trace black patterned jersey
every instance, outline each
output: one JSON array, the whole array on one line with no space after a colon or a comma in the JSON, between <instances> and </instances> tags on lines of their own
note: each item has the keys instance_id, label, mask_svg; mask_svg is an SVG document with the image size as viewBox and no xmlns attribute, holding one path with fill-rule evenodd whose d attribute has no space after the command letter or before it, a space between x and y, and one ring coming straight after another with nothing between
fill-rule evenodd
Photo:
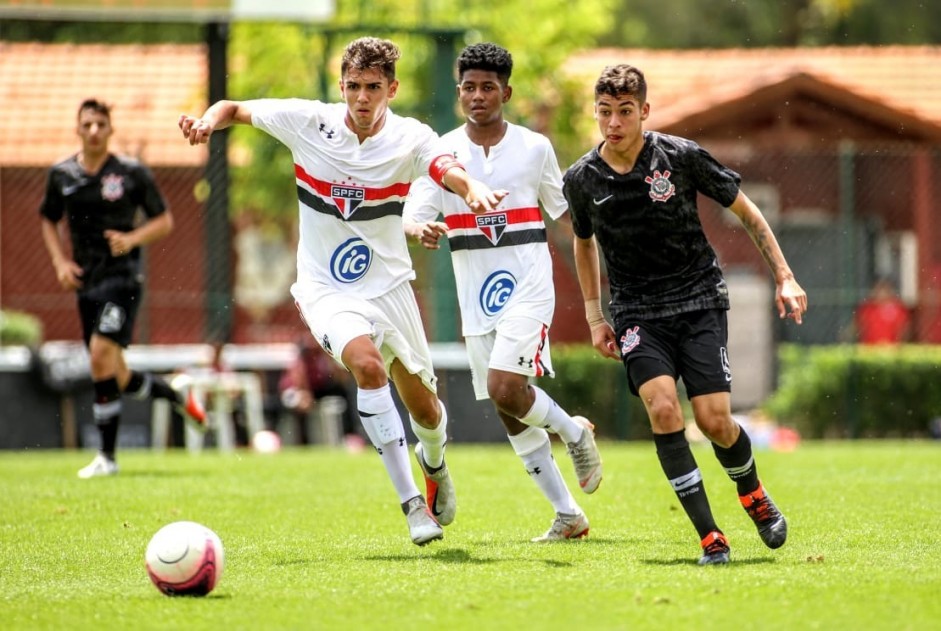
<instances>
[{"instance_id":1,"label":"black patterned jersey","mask_svg":"<svg viewBox=\"0 0 941 631\"><path fill-rule=\"evenodd\" d=\"M624 175L616 172L601 158L597 146L578 160L565 174L563 191L569 204L574 232L580 238L596 237L606 264L612 299L611 312L615 322L621 317L657 318L696 310L729 307L727 290L716 256L703 231L697 208L697 194L702 193L726 207L733 203L739 191L740 175L722 165L696 143L687 139L649 131L644 133L644 146L632 170Z\"/></svg>"},{"instance_id":2,"label":"black patterned jersey","mask_svg":"<svg viewBox=\"0 0 941 631\"><path fill-rule=\"evenodd\" d=\"M145 166L133 159L110 155L98 173L89 175L78 162L75 155L55 165L49 170L45 196L39 209L40 215L56 224L65 216L68 220L74 261L83 268L82 291L89 291L108 279L125 280L131 282L140 282L140 251L137 247L126 255L113 257L103 231L111 229L126 232L135 229L139 208L149 219L166 212L166 204L158 189L150 172Z\"/></svg>"}]
</instances>

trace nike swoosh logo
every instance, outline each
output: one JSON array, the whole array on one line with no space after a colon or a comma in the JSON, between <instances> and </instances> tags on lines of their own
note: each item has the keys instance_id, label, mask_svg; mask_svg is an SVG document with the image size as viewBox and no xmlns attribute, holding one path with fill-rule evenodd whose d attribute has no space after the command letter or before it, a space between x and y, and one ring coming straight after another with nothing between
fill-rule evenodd
<instances>
[{"instance_id":1,"label":"nike swoosh logo","mask_svg":"<svg viewBox=\"0 0 941 631\"><path fill-rule=\"evenodd\" d=\"M593 203L600 206L613 197L613 195L608 195L608 196L601 199L593 199Z\"/></svg>"},{"instance_id":2,"label":"nike swoosh logo","mask_svg":"<svg viewBox=\"0 0 941 631\"><path fill-rule=\"evenodd\" d=\"M438 500L437 485L429 480L429 486L434 485L433 490L426 489L427 494L432 495L431 510L433 516L438 517L442 514L442 511L438 509Z\"/></svg>"}]
</instances>

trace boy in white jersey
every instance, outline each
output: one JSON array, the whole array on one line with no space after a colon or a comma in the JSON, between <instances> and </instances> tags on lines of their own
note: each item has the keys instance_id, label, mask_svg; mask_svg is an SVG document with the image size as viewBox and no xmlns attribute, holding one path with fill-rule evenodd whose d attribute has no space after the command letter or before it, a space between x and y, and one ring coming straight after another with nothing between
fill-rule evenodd
<instances>
[{"instance_id":1,"label":"boy in white jersey","mask_svg":"<svg viewBox=\"0 0 941 631\"><path fill-rule=\"evenodd\" d=\"M458 59L458 98L467 123L441 138L470 174L495 188L513 188L504 208L477 215L440 192L428 177L416 182L406 203L405 220L407 235L431 249L437 249L440 236L447 235L451 249L465 337L476 397L492 399L513 447L536 484L555 509L556 518L548 531L532 541L542 542L579 538L588 534L589 522L569 491L552 456L547 430L557 433L568 446L582 490L591 494L601 482L602 468L590 421L582 417L571 417L542 390L529 384L530 377L552 375L548 335L555 303L551 261L540 205L555 220L568 209L561 190L561 173L551 145L544 136L503 120L503 105L511 96L512 57L506 50L489 42L465 47ZM441 212L446 222L434 221Z\"/></svg>"},{"instance_id":2,"label":"boy in white jersey","mask_svg":"<svg viewBox=\"0 0 941 631\"><path fill-rule=\"evenodd\" d=\"M412 181L425 174L460 197L473 212L489 211L507 194L471 180L459 163L440 149L438 135L417 120L396 116L387 106L398 90L394 64L401 54L391 41L366 37L349 43L342 58L340 88L346 103L329 104L299 99L264 99L241 102L221 101L213 105L200 117L182 115L178 124L190 144L205 143L213 132L239 122L263 129L293 150L300 213L297 281L291 290L302 317L321 346L352 373L358 386L357 405L364 428L386 467L407 518L412 542L421 545L443 537L442 527L455 519L456 497L444 458L447 415L436 394L436 381L415 298L409 282L414 276L402 227L402 207ZM412 478L403 423L395 407L389 386L390 377L410 416L411 426L419 441L416 451L426 477L427 503Z\"/></svg>"}]
</instances>

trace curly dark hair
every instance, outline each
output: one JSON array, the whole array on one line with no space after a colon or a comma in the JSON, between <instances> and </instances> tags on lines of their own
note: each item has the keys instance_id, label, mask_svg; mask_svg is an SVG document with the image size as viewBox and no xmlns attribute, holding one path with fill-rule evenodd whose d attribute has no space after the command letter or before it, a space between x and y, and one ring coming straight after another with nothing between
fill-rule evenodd
<instances>
[{"instance_id":1,"label":"curly dark hair","mask_svg":"<svg viewBox=\"0 0 941 631\"><path fill-rule=\"evenodd\" d=\"M642 71L635 67L628 64L620 64L605 67L595 84L595 99L605 94L615 98L625 95L634 96L642 105L646 100L647 86L645 77Z\"/></svg>"},{"instance_id":2,"label":"curly dark hair","mask_svg":"<svg viewBox=\"0 0 941 631\"><path fill-rule=\"evenodd\" d=\"M391 82L395 80L395 65L401 54L399 49L392 41L373 37L362 37L349 43L344 52L341 63L341 73L344 77L350 69L364 70L371 69L376 69L382 72L387 79Z\"/></svg>"},{"instance_id":3,"label":"curly dark hair","mask_svg":"<svg viewBox=\"0 0 941 631\"><path fill-rule=\"evenodd\" d=\"M80 117L82 112L85 110L91 110L106 117L110 122L111 114L111 106L95 98L89 98L82 101L77 112L77 117Z\"/></svg>"},{"instance_id":4,"label":"curly dark hair","mask_svg":"<svg viewBox=\"0 0 941 631\"><path fill-rule=\"evenodd\" d=\"M464 48L457 60L457 68L458 80L462 79L465 72L469 70L475 70L494 71L503 84L508 84L512 72L513 64L512 56L506 49L493 43L486 42L470 45Z\"/></svg>"}]
</instances>

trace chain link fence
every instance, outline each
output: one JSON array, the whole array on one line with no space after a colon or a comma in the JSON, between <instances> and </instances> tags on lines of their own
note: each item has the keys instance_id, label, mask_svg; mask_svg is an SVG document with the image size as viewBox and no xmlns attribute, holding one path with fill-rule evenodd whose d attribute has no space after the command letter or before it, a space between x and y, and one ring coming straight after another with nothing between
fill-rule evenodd
<instances>
[{"instance_id":1,"label":"chain link fence","mask_svg":"<svg viewBox=\"0 0 941 631\"><path fill-rule=\"evenodd\" d=\"M798 280L810 295L810 312L803 327L779 325L775 340L820 344L851 340L854 309L877 278L889 278L914 317L913 341L940 342L941 253L936 247L941 229L934 202L941 173L939 150L907 145L843 147L829 152L765 151L741 155L719 148L713 153L743 175L743 188L765 213ZM199 168L154 168L156 179L174 214L175 228L170 237L148 247L144 259L148 283L137 325L137 343L189 343L205 341L261 342L291 340L303 330L289 293L294 250L293 217L277 227L255 225L242 219L221 226L208 220L205 172ZM0 309L30 312L42 321L45 339L81 339L74 294L59 289L40 235L38 209L45 185L44 168L1 168L0 173ZM728 275L750 275L771 284L766 265L734 215L707 199L700 205L703 224ZM554 341L567 342L588 340L571 253L570 228L565 222L549 222L550 243L556 259L557 313L553 328ZM425 253L415 253L419 277L415 284L431 336L455 339L459 330L451 275L432 273L441 264L441 251L429 259ZM765 317L774 317L772 305L767 305Z\"/></svg>"}]
</instances>

